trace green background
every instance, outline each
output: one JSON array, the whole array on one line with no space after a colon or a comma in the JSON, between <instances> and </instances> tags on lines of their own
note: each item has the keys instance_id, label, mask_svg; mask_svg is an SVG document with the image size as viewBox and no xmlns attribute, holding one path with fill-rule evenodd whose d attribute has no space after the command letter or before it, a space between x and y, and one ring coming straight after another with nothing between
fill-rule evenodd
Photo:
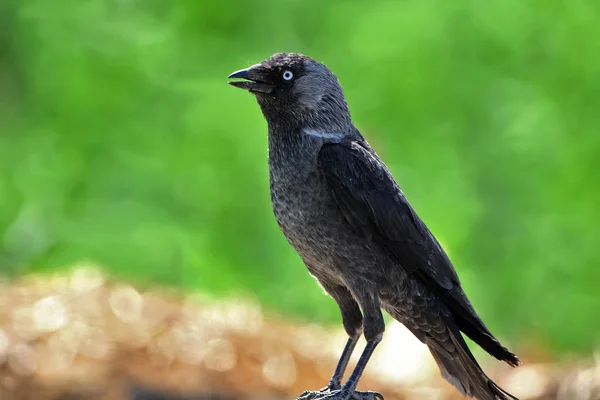
<instances>
[{"instance_id":1,"label":"green background","mask_svg":"<svg viewBox=\"0 0 600 400\"><path fill-rule=\"evenodd\" d=\"M593 1L456 0L352 1L249 1L207 2L195 0L3 0L0 5L0 268L10 276L33 270L55 270L85 259L101 264L114 274L140 282L153 282L221 294L249 289L270 309L305 320L340 324L336 305L323 295L278 230L271 212L268 191L266 125L252 96L226 85L226 75L282 51L302 52L326 64L340 77L356 124L389 165L414 207L447 249L476 308L493 331L515 343L541 338L555 353L591 350L600 340L600 266L600 188L600 3Z\"/></svg>"}]
</instances>

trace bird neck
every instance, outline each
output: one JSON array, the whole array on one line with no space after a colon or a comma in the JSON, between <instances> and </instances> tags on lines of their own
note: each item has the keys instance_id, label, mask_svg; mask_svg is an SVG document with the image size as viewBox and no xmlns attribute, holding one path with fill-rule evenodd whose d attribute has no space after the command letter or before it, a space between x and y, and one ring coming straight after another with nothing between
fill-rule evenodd
<instances>
[{"instance_id":1,"label":"bird neck","mask_svg":"<svg viewBox=\"0 0 600 400\"><path fill-rule=\"evenodd\" d=\"M304 143L303 132L300 125L292 126L288 123L280 124L268 122L268 136L269 154L282 154L282 156L286 158L286 154L292 154L301 150L307 145Z\"/></svg>"},{"instance_id":2,"label":"bird neck","mask_svg":"<svg viewBox=\"0 0 600 400\"><path fill-rule=\"evenodd\" d=\"M271 173L288 176L304 175L316 162L317 155L323 143L312 139L303 132L302 126L297 126L291 129L289 127L283 128L277 125L269 123L268 144L268 154Z\"/></svg>"}]
</instances>

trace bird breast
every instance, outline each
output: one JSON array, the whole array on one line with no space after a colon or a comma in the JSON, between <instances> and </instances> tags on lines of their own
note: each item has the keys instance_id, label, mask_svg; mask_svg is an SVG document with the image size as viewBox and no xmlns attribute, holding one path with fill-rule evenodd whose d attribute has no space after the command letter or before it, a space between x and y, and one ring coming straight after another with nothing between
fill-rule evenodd
<instances>
[{"instance_id":1,"label":"bird breast","mask_svg":"<svg viewBox=\"0 0 600 400\"><path fill-rule=\"evenodd\" d=\"M270 169L270 183L271 197L274 214L280 228L290 243L305 261L318 259L321 263L330 257L331 251L336 247L334 231L336 227L341 221L341 216L325 185L324 178L319 174L315 163L306 160L295 162L289 159L282 163L271 162Z\"/></svg>"}]
</instances>

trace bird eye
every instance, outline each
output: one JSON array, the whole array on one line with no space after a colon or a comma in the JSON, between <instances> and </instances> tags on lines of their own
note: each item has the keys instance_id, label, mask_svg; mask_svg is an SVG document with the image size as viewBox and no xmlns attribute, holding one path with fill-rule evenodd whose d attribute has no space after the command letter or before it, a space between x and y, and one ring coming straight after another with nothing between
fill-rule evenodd
<instances>
[{"instance_id":1,"label":"bird eye","mask_svg":"<svg viewBox=\"0 0 600 400\"><path fill-rule=\"evenodd\" d=\"M293 73L291 71L287 70L283 72L283 79L288 81L292 79L293 77Z\"/></svg>"}]
</instances>

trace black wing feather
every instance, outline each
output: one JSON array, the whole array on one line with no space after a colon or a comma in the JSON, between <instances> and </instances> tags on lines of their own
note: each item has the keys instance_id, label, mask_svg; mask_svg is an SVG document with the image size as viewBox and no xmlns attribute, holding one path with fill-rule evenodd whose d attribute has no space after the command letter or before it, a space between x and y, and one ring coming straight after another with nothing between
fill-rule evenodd
<instances>
[{"instance_id":1,"label":"black wing feather","mask_svg":"<svg viewBox=\"0 0 600 400\"><path fill-rule=\"evenodd\" d=\"M459 279L450 261L438 242L412 208L387 168L365 141L356 140L337 143L325 143L318 156L319 169L325 178L331 193L347 221L360 234L370 237L410 274L424 283L448 306L458 327L473 340L494 356L515 366L519 360L495 339L478 316L461 288Z\"/></svg>"}]
</instances>

